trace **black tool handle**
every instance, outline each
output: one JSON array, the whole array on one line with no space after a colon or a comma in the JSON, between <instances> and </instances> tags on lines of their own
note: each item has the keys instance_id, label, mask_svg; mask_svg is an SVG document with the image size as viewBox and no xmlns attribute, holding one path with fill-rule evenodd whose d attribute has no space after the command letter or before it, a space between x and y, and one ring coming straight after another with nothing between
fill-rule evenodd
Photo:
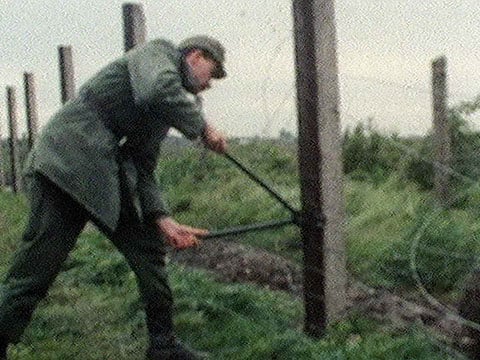
<instances>
[{"instance_id":1,"label":"black tool handle","mask_svg":"<svg viewBox=\"0 0 480 360\"><path fill-rule=\"evenodd\" d=\"M261 223L254 224L243 226L234 227L222 230L212 231L208 234L200 238L204 239L208 239L219 238L231 235L239 235L245 233L254 231L267 230L281 227L289 225L294 224L293 219L287 219L283 220L280 220Z\"/></svg>"}]
</instances>

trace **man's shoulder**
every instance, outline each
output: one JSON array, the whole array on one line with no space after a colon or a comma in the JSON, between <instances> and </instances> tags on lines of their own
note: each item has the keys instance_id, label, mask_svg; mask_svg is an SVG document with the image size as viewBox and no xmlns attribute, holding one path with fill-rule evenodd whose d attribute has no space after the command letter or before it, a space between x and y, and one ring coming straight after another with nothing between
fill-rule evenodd
<instances>
[{"instance_id":1,"label":"man's shoulder","mask_svg":"<svg viewBox=\"0 0 480 360\"><path fill-rule=\"evenodd\" d=\"M131 52L133 54L136 52L143 52L145 51L150 52L152 51L158 53L172 54L173 55L178 53L178 48L170 41L165 39L157 38L159 39L154 39L147 42L132 49Z\"/></svg>"},{"instance_id":2,"label":"man's shoulder","mask_svg":"<svg viewBox=\"0 0 480 360\"><path fill-rule=\"evenodd\" d=\"M159 48L163 48L166 50L177 51L177 47L169 40L161 38L157 38L149 41L145 44L152 46L158 47Z\"/></svg>"},{"instance_id":3,"label":"man's shoulder","mask_svg":"<svg viewBox=\"0 0 480 360\"><path fill-rule=\"evenodd\" d=\"M146 59L151 58L157 61L173 64L176 66L178 65L179 56L179 52L176 46L171 42L167 40L158 38L158 39L151 40L143 44L138 46L133 49L126 54L126 58L131 62L135 62L139 59Z\"/></svg>"}]
</instances>

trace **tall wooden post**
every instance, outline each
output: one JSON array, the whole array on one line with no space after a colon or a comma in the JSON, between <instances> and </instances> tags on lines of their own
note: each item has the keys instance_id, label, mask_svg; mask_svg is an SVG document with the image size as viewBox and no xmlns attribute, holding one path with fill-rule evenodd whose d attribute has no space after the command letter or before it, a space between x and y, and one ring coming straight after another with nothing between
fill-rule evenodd
<instances>
[{"instance_id":1,"label":"tall wooden post","mask_svg":"<svg viewBox=\"0 0 480 360\"><path fill-rule=\"evenodd\" d=\"M146 24L145 17L142 5L133 3L126 3L122 5L123 9L124 35L124 47L125 51L128 51L137 45L146 42Z\"/></svg>"},{"instance_id":2,"label":"tall wooden post","mask_svg":"<svg viewBox=\"0 0 480 360\"><path fill-rule=\"evenodd\" d=\"M74 99L75 94L74 70L73 63L72 46L59 46L58 49L59 60L61 93L61 101L63 105L69 100Z\"/></svg>"},{"instance_id":3,"label":"tall wooden post","mask_svg":"<svg viewBox=\"0 0 480 360\"><path fill-rule=\"evenodd\" d=\"M16 193L21 190L22 185L21 183L21 179L18 172L18 167L19 163L18 158L19 151L18 150L18 142L17 119L17 107L16 92L13 87L7 87L7 103L9 123L9 140L10 158L11 184L13 192Z\"/></svg>"},{"instance_id":4,"label":"tall wooden post","mask_svg":"<svg viewBox=\"0 0 480 360\"><path fill-rule=\"evenodd\" d=\"M449 188L450 184L450 178L448 170L451 160L451 140L450 127L448 119L447 96L447 59L443 56L436 59L432 62L432 85L433 107L433 138L435 151L434 184L435 191L439 204L444 207L448 207L451 201Z\"/></svg>"},{"instance_id":5,"label":"tall wooden post","mask_svg":"<svg viewBox=\"0 0 480 360\"><path fill-rule=\"evenodd\" d=\"M346 308L346 287L347 283L345 250L343 233L344 217L343 178L341 160L338 77L336 51L336 34L333 0L293 0L293 7L296 61L296 71L299 135L299 164L302 199L303 220L301 232L304 244L304 274L305 332L314 337L322 337L328 323L338 319Z\"/></svg>"},{"instance_id":6,"label":"tall wooden post","mask_svg":"<svg viewBox=\"0 0 480 360\"><path fill-rule=\"evenodd\" d=\"M37 102L36 89L34 75L31 73L24 73L24 89L25 93L26 115L27 124L28 144L28 149L31 149L36 138L38 131L38 117Z\"/></svg>"}]
</instances>

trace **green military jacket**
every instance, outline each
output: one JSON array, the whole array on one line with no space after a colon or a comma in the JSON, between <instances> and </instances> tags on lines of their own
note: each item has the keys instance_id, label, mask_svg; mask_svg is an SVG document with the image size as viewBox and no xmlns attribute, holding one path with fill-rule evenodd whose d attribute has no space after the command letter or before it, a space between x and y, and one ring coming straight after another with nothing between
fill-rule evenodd
<instances>
[{"instance_id":1,"label":"green military jacket","mask_svg":"<svg viewBox=\"0 0 480 360\"><path fill-rule=\"evenodd\" d=\"M200 108L185 88L181 67L180 52L170 43L163 40L154 40L129 52L104 68L82 86L77 97L67 103L57 112L43 129L30 154L26 169L26 176L38 172L47 177L79 202L99 221L110 230L114 231L118 223L120 211L120 170L125 175L131 193L137 198L143 215L154 213L167 214L167 210L154 174L159 154L160 146L170 127L174 127L190 139L200 136L206 124Z\"/></svg>"}]
</instances>

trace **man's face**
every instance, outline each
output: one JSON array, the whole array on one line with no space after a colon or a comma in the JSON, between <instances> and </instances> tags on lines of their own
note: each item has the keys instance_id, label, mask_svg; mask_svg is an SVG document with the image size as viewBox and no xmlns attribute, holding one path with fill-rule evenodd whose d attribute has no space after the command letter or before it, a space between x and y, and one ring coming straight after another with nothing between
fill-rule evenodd
<instances>
[{"instance_id":1,"label":"man's face","mask_svg":"<svg viewBox=\"0 0 480 360\"><path fill-rule=\"evenodd\" d=\"M195 89L193 89L194 93L197 94L211 87L210 82L213 76L215 70L217 66L217 62L204 54L201 50L193 50L187 57L187 62L189 66L190 70L190 75L193 77Z\"/></svg>"}]
</instances>

